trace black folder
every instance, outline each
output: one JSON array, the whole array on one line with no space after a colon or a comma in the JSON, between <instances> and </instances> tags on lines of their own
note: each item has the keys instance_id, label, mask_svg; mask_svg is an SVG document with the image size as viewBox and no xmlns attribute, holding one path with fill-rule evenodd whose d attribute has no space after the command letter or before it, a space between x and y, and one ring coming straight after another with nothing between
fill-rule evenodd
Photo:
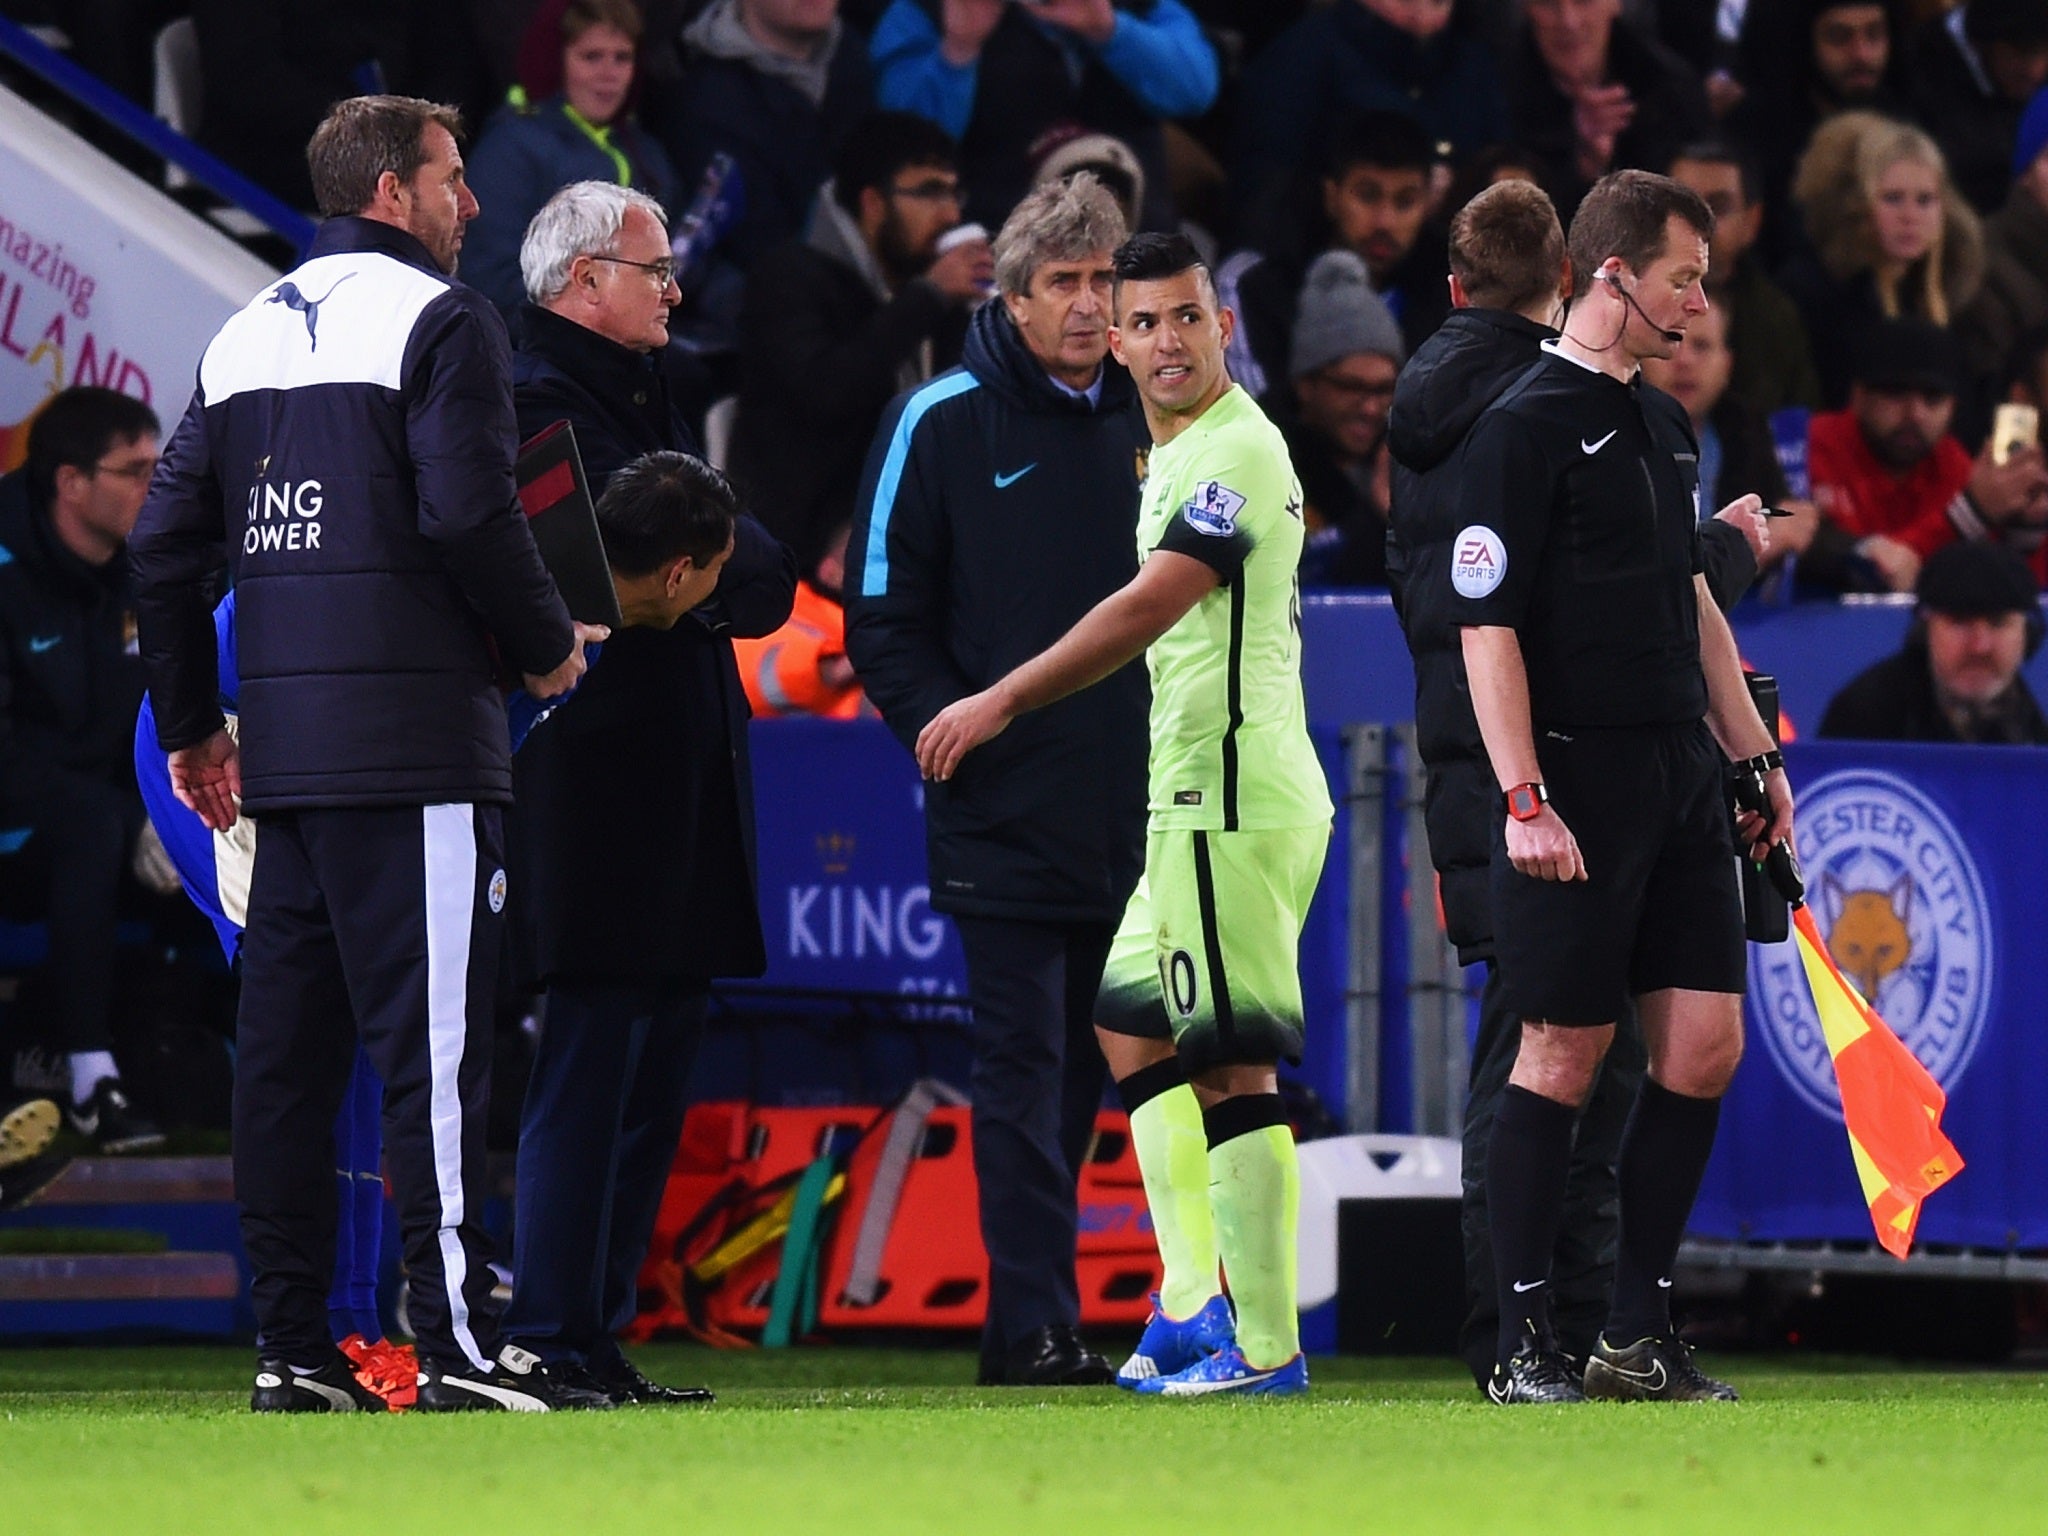
<instances>
[{"instance_id":1,"label":"black folder","mask_svg":"<svg viewBox=\"0 0 2048 1536\"><path fill-rule=\"evenodd\" d=\"M551 573L572 617L579 622L621 628L623 620L593 503L571 425L566 419L556 421L519 447L515 470L519 498L541 557Z\"/></svg>"}]
</instances>

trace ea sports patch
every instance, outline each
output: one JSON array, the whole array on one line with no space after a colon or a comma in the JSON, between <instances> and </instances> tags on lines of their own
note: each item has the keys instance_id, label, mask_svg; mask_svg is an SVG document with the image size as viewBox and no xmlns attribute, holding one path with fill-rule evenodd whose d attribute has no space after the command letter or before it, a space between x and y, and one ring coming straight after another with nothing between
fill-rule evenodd
<instances>
[{"instance_id":1,"label":"ea sports patch","mask_svg":"<svg viewBox=\"0 0 2048 1536\"><path fill-rule=\"evenodd\" d=\"M1507 557L1504 543L1498 534L1484 525L1469 525L1458 533L1453 542L1451 580L1456 593L1468 599L1480 599L1492 594L1500 585L1506 575Z\"/></svg>"},{"instance_id":2,"label":"ea sports patch","mask_svg":"<svg viewBox=\"0 0 2048 1536\"><path fill-rule=\"evenodd\" d=\"M1200 484L1188 502L1184 504L1181 514L1185 521L1198 532L1215 537L1229 537L1235 534L1235 519L1246 503L1246 498L1216 481Z\"/></svg>"},{"instance_id":3,"label":"ea sports patch","mask_svg":"<svg viewBox=\"0 0 2048 1536\"><path fill-rule=\"evenodd\" d=\"M507 890L507 881L505 871L501 868L493 873L487 888L487 897L490 909L494 914L502 912L506 900Z\"/></svg>"}]
</instances>

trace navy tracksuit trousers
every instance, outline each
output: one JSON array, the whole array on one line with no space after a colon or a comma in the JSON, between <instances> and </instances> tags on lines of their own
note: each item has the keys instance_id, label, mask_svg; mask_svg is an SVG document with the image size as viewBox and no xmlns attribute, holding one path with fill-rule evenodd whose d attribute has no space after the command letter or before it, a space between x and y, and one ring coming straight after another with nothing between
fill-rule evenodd
<instances>
[{"instance_id":1,"label":"navy tracksuit trousers","mask_svg":"<svg viewBox=\"0 0 2048 1536\"><path fill-rule=\"evenodd\" d=\"M495 805L444 805L278 811L260 817L242 963L233 1124L235 1186L263 1349L297 1366L319 1366L334 1355L328 1312L336 1239L334 1126L350 1078L359 1037L384 1085L384 1148L403 1236L411 1322L423 1360L454 1369L483 1367L497 1352L489 1242L481 1224L492 1021L506 898L501 810Z\"/></svg>"}]
</instances>

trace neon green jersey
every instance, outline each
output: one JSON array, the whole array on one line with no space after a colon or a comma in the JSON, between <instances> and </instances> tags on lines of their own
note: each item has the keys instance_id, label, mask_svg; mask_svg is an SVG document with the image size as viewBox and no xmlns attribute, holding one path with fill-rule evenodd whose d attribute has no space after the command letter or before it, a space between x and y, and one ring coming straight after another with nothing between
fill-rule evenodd
<instances>
[{"instance_id":1,"label":"neon green jersey","mask_svg":"<svg viewBox=\"0 0 2048 1536\"><path fill-rule=\"evenodd\" d=\"M1219 831L1290 828L1326 823L1334 814L1322 770L1308 738L1300 674L1300 606L1298 568L1304 540L1301 490L1282 436L1243 388L1234 386L1190 426L1152 451L1138 531L1141 558L1160 548L1197 558L1217 572L1220 584L1148 648L1151 681L1150 820L1152 828Z\"/></svg>"}]
</instances>

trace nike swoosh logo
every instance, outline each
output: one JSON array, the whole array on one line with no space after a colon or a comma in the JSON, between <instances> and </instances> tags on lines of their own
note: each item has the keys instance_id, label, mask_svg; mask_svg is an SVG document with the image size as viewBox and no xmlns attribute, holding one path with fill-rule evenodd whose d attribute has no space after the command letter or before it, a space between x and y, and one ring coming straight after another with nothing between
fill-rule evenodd
<instances>
[{"instance_id":1,"label":"nike swoosh logo","mask_svg":"<svg viewBox=\"0 0 2048 1536\"><path fill-rule=\"evenodd\" d=\"M1522 1294L1539 1288L1546 1283L1543 1279L1533 1282L1515 1282L1511 1287L1516 1294Z\"/></svg>"},{"instance_id":2,"label":"nike swoosh logo","mask_svg":"<svg viewBox=\"0 0 2048 1536\"><path fill-rule=\"evenodd\" d=\"M1617 434L1618 429L1614 429L1596 441L1588 442L1582 439L1581 445L1583 453L1590 455L1597 453L1601 448Z\"/></svg>"},{"instance_id":3,"label":"nike swoosh logo","mask_svg":"<svg viewBox=\"0 0 2048 1536\"><path fill-rule=\"evenodd\" d=\"M1668 1289L1672 1288L1673 1282L1667 1278L1661 1278L1656 1281L1657 1288Z\"/></svg>"},{"instance_id":4,"label":"nike swoosh logo","mask_svg":"<svg viewBox=\"0 0 2048 1536\"><path fill-rule=\"evenodd\" d=\"M30 641L30 649L33 654L43 654L61 643L62 635L46 637L32 637Z\"/></svg>"},{"instance_id":5,"label":"nike swoosh logo","mask_svg":"<svg viewBox=\"0 0 2048 1536\"><path fill-rule=\"evenodd\" d=\"M1037 467L1037 460L1016 471L1008 474L997 472L994 477L994 484L997 489L1004 489L1020 480Z\"/></svg>"},{"instance_id":6,"label":"nike swoosh logo","mask_svg":"<svg viewBox=\"0 0 2048 1536\"><path fill-rule=\"evenodd\" d=\"M1666 1365L1659 1359L1650 1371L1640 1372L1626 1370L1610 1361L1603 1363L1604 1368L1616 1376L1641 1385L1649 1392L1661 1391L1667 1382Z\"/></svg>"}]
</instances>

